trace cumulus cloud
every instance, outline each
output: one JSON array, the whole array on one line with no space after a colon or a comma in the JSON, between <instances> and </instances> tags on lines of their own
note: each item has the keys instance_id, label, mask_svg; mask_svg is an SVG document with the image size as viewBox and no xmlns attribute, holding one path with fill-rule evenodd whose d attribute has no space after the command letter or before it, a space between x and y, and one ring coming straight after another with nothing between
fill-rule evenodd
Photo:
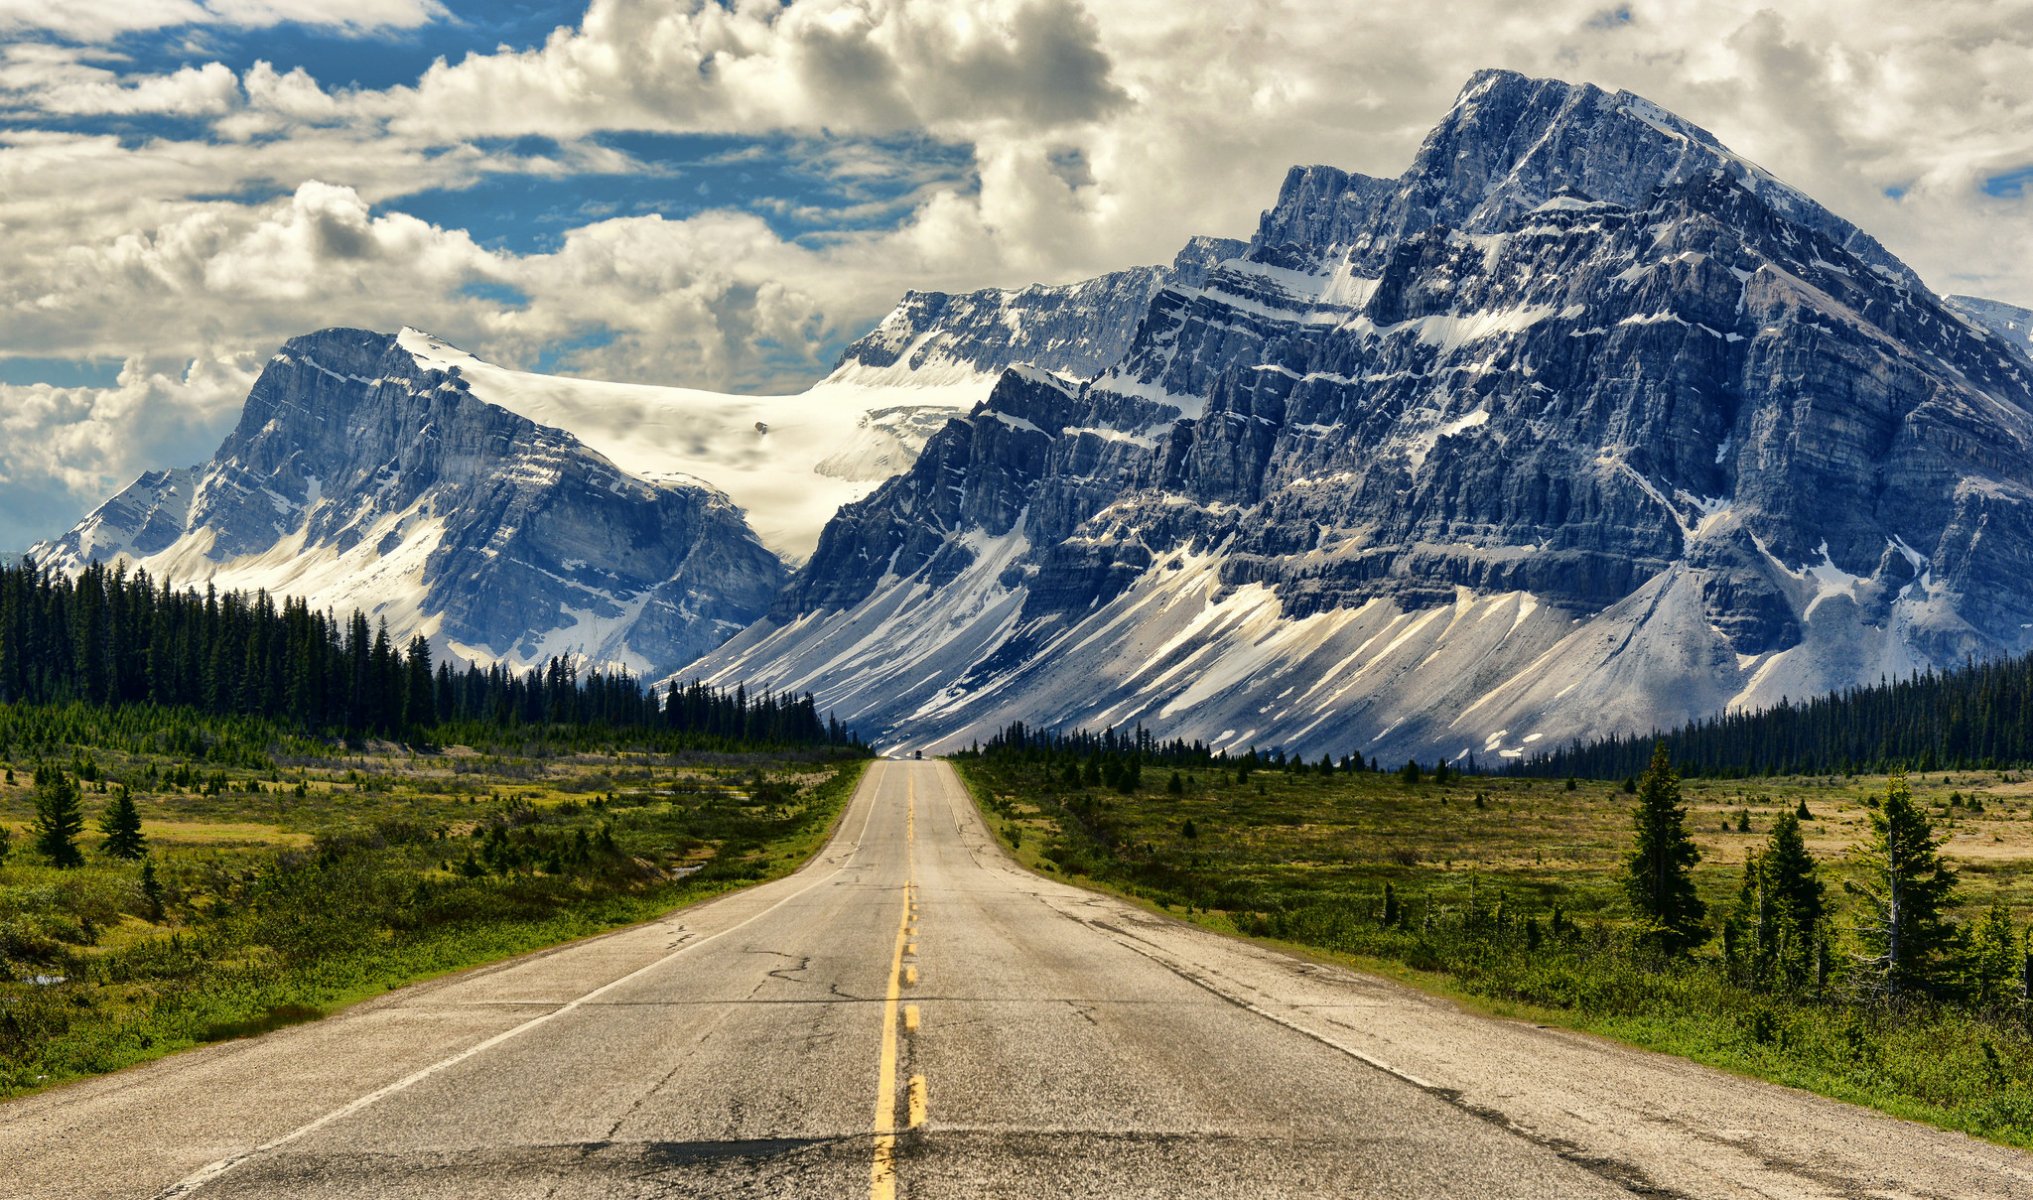
<instances>
[{"instance_id":1,"label":"cumulus cloud","mask_svg":"<svg viewBox=\"0 0 2033 1200\"><path fill-rule=\"evenodd\" d=\"M531 133L570 137L612 127L669 131L945 131L985 124L1044 129L1103 117L1125 97L1109 78L1110 59L1096 43L1096 21L1072 0L897 0L891 4L839 0L745 0L729 5L698 1L686 9L656 0L594 0L578 29L559 29L539 48L437 63L408 93L392 128L401 133L461 136Z\"/></svg>"},{"instance_id":2,"label":"cumulus cloud","mask_svg":"<svg viewBox=\"0 0 2033 1200\"><path fill-rule=\"evenodd\" d=\"M53 511L84 511L145 471L200 461L215 447L224 427L232 423L265 355L230 351L182 362L129 358L113 386L104 388L0 385L0 552L14 553L62 530L39 523L36 518Z\"/></svg>"},{"instance_id":3,"label":"cumulus cloud","mask_svg":"<svg viewBox=\"0 0 2033 1200\"><path fill-rule=\"evenodd\" d=\"M444 17L445 10L438 0L350 0L338 5L325 0L0 0L0 32L39 31L77 41L102 42L127 33L190 26L229 26L263 28L287 22L325 26L356 34L391 28L411 28Z\"/></svg>"},{"instance_id":4,"label":"cumulus cloud","mask_svg":"<svg viewBox=\"0 0 2033 1200\"><path fill-rule=\"evenodd\" d=\"M0 58L0 353L231 362L320 324L421 325L497 359L525 365L572 345L564 364L583 373L708 386L784 389L821 374L829 349L873 320L906 288L1020 285L1166 259L1192 233L1247 234L1290 164L1319 162L1396 175L1471 71L1491 65L1634 90L1676 110L1876 235L1936 286L2033 305L2033 195L1985 183L2033 164L2033 0L1939 0L1917 11L1902 0L1548 0L1524 10L1503 0L1448 0L1426 5L1326 5L1299 0L733 0L592 0L582 19L540 43L441 59L410 85L378 90L336 87L310 69L206 64L142 75L80 47L17 42ZM685 219L585 217L542 253L512 253L396 212L404 195L496 177L639 169L601 136L615 131L768 135L748 152L765 158L788 135L848 198L830 211L797 194L761 196ZM77 40L175 24L312 20L342 10L355 30L442 17L428 0L329 6L308 0L127 0L56 5L0 0L0 30L36 28ZM856 181L892 177L910 158L878 147L891 134L952 147L966 160L863 197ZM88 117L170 113L208 123L207 139L140 139L90 129ZM227 412L187 384L137 391L114 391L223 425ZM12 410L129 412L110 398L37 399L0 391L0 417ZM818 228L797 239L774 233L765 216Z\"/></svg>"}]
</instances>

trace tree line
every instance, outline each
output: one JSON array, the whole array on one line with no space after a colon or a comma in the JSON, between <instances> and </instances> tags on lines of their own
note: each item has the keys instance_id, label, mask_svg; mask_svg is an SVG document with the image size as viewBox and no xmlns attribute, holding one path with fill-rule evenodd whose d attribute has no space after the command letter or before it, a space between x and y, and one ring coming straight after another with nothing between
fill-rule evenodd
<instances>
[{"instance_id":1,"label":"tree line","mask_svg":"<svg viewBox=\"0 0 2033 1200\"><path fill-rule=\"evenodd\" d=\"M1921 772L1949 769L1989 769L2033 763L2033 655L1966 664L1950 671L1927 671L1796 702L1786 698L1768 709L1723 714L1687 724L1667 732L1615 737L1560 748L1513 763L1511 773L1542 777L1625 778L1645 769L1654 740L1662 740L1686 774L1719 777L1773 774L1880 773L1900 764Z\"/></svg>"},{"instance_id":2,"label":"tree line","mask_svg":"<svg viewBox=\"0 0 2033 1200\"><path fill-rule=\"evenodd\" d=\"M428 740L436 730L459 726L567 726L678 731L753 743L860 745L839 720L820 716L813 696L721 691L696 682L658 692L624 670L581 669L559 656L527 670L434 662L427 639L417 635L401 646L390 638L384 621L372 626L358 609L343 617L261 592L177 590L123 564L90 566L74 577L24 562L0 568L0 704L156 706L219 716L262 716L312 733Z\"/></svg>"},{"instance_id":3,"label":"tree line","mask_svg":"<svg viewBox=\"0 0 2033 1200\"><path fill-rule=\"evenodd\" d=\"M1376 760L1356 755L1324 755L1316 764L1288 754L1281 748L1264 752L1254 747L1239 756L1214 750L1199 740L1159 739L1140 724L1128 731L1109 726L1098 732L1084 729L1058 730L1039 728L1015 721L983 742L975 742L964 755L1049 765L1069 762L1088 765L1097 772L1106 764L1201 768L1216 766L1236 768L1245 774L1258 770L1324 774L1381 769ZM1444 776L1447 770L1443 762L1438 768ZM1416 773L1417 763L1408 764Z\"/></svg>"}]
</instances>

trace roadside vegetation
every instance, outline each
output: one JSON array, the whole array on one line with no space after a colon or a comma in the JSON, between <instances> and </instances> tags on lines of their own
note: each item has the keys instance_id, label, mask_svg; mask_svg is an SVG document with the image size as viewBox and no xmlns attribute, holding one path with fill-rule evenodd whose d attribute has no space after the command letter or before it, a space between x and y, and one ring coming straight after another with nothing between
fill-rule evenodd
<instances>
[{"instance_id":1,"label":"roadside vegetation","mask_svg":"<svg viewBox=\"0 0 2033 1200\"><path fill-rule=\"evenodd\" d=\"M846 744L773 744L664 728L615 730L592 724L437 727L421 752L387 741L314 738L251 716L209 716L181 708L0 705L0 1098L202 1044L305 1020L402 984L633 923L742 884L788 873L819 848L857 780L865 757Z\"/></svg>"},{"instance_id":2,"label":"roadside vegetation","mask_svg":"<svg viewBox=\"0 0 2033 1200\"><path fill-rule=\"evenodd\" d=\"M1473 776L1411 764L1381 772L1356 759L1317 763L1209 756L1203 748L1157 744L1145 737L1043 737L1018 727L956 761L1004 844L1027 866L1131 897L1218 930L1305 948L1442 991L1493 1011L1576 1028L2020 1146L2033 1146L2033 944L2033 775L1998 770L1680 780L1658 747L1643 769L1613 781Z\"/></svg>"}]
</instances>

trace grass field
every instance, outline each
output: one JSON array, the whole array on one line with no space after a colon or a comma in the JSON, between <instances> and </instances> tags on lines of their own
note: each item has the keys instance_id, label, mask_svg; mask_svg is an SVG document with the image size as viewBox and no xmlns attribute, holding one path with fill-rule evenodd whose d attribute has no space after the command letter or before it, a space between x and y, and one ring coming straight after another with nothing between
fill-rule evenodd
<instances>
[{"instance_id":1,"label":"grass field","mask_svg":"<svg viewBox=\"0 0 2033 1200\"><path fill-rule=\"evenodd\" d=\"M2033 1146L2033 1043L2023 1005L1979 1011L1966 1004L1874 1001L1854 986L1842 880L1859 869L1849 853L1868 833L1868 797L1884 794L1884 777L1685 781L1689 823L1703 856L1695 880L1716 923L1736 898L1746 855L1760 845L1778 814L1807 806L1806 835L1837 911L1828 985L1811 995L1786 995L1733 982L1714 943L1680 963L1646 950L1629 937L1621 870L1632 839L1632 800L1620 783L1471 777L1412 785L1386 774L1181 771L1179 795L1168 791L1170 768L1147 768L1134 795L1066 781L1060 771L1006 757L958 761L1002 841L1029 867L1123 894L1225 932L1263 938L1411 980L1492 1010L1574 1027L2018 1145ZM1949 772L1912 780L1961 879L1958 915L1971 919L2001 900L2022 930L2033 914L2033 781L2013 773ZM1387 884L1402 911L1397 924L1383 923ZM1570 932L1553 932L1556 907Z\"/></svg>"},{"instance_id":2,"label":"grass field","mask_svg":"<svg viewBox=\"0 0 2033 1200\"><path fill-rule=\"evenodd\" d=\"M626 750L556 753L535 746L416 755L392 745L325 756L302 747L259 766L193 765L157 755L74 751L60 762L84 780L86 865L60 871L33 850L34 786L26 763L5 764L13 778L0 784L0 825L11 832L12 852L0 867L0 1098L184 1048L310 1018L399 985L639 921L738 885L788 873L820 847L860 773L862 762L819 754L648 754ZM149 896L138 864L100 854L96 818L120 785L135 795L160 891Z\"/></svg>"}]
</instances>

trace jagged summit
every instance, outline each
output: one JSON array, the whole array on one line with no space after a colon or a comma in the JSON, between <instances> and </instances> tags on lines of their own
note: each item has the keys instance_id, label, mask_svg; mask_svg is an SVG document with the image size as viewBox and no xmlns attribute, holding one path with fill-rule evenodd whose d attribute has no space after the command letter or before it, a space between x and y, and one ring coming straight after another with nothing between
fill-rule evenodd
<instances>
[{"instance_id":1,"label":"jagged summit","mask_svg":"<svg viewBox=\"0 0 2033 1200\"><path fill-rule=\"evenodd\" d=\"M1606 202L1626 208L1645 207L1653 193L1717 171L1732 177L1792 224L1818 231L1904 284L1919 287L1918 277L1870 236L1720 143L1707 131L1632 93L1490 69L1473 74L1442 121L1426 136L1407 171L1395 180L1382 180L1325 166L1295 167L1288 173L1276 205L1265 212L1252 247L1345 245L1358 260L1372 265L1379 249L1435 226L1475 235L1515 224L1519 216L1561 196Z\"/></svg>"}]
</instances>

